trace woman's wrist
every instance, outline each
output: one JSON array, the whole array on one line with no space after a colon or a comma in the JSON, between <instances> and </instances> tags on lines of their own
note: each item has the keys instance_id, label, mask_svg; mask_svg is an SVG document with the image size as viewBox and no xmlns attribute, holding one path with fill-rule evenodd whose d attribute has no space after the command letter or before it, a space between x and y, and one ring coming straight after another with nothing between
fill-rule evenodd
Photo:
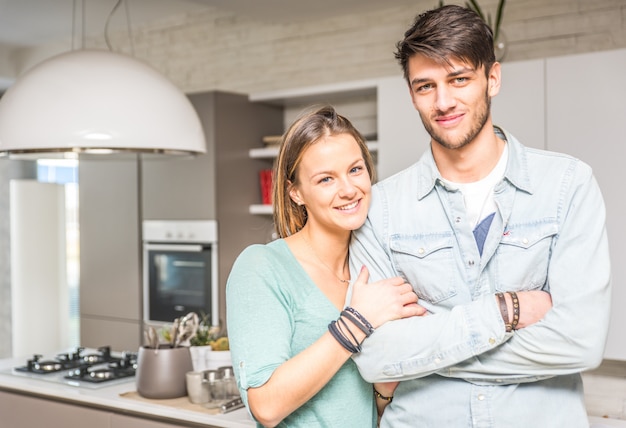
<instances>
[{"instance_id":1,"label":"woman's wrist","mask_svg":"<svg viewBox=\"0 0 626 428\"><path fill-rule=\"evenodd\" d=\"M363 341L373 333L374 329L370 323L357 311L350 307L346 307L341 313L338 319L331 322L328 327L330 333L341 346L353 354L360 352Z\"/></svg>"}]
</instances>

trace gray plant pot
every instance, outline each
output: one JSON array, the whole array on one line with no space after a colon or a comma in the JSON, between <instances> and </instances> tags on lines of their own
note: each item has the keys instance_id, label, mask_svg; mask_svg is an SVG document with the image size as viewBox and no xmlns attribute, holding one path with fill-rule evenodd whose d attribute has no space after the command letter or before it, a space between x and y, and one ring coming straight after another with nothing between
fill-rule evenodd
<instances>
[{"instance_id":1,"label":"gray plant pot","mask_svg":"<svg viewBox=\"0 0 626 428\"><path fill-rule=\"evenodd\" d=\"M137 361L137 368L135 378L136 386L138 394L145 398L160 399L175 398L182 397L187 395L186 384L186 373L193 370L191 355L188 347L180 347L174 348L162 347L156 350L142 346L139 350Z\"/></svg>"}]
</instances>

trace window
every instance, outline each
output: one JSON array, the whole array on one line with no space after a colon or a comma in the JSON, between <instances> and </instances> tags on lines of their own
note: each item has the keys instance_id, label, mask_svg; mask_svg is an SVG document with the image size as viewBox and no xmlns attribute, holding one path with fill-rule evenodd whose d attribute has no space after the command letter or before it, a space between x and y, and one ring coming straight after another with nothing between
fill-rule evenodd
<instances>
[{"instance_id":1,"label":"window","mask_svg":"<svg viewBox=\"0 0 626 428\"><path fill-rule=\"evenodd\" d=\"M78 161L65 159L43 159L37 161L37 180L42 182L62 184L65 188L65 208L66 242L67 279L69 316L69 343L72 348L80 345L80 307L79 280L80 276L79 227L78 217L79 213L78 188Z\"/></svg>"}]
</instances>

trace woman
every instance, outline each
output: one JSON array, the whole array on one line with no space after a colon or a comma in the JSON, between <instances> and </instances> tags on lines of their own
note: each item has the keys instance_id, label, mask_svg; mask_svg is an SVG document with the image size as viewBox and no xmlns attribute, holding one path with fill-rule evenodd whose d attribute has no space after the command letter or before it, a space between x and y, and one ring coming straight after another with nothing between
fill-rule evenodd
<instances>
[{"instance_id":1,"label":"woman","mask_svg":"<svg viewBox=\"0 0 626 428\"><path fill-rule=\"evenodd\" d=\"M279 239L266 245L253 245L244 250L234 264L227 283L227 317L233 365L243 399L257 423L264 426L315 427L375 427L377 418L372 386L361 378L350 356L355 353L372 330L389 320L424 314L410 285L397 277L367 285L368 273L364 267L355 282L350 309L343 311L349 281L348 250L352 230L360 227L366 219L374 170L373 163L363 138L347 119L337 114L332 107L326 106L300 116L285 133L274 170L274 220Z\"/></svg>"}]
</instances>

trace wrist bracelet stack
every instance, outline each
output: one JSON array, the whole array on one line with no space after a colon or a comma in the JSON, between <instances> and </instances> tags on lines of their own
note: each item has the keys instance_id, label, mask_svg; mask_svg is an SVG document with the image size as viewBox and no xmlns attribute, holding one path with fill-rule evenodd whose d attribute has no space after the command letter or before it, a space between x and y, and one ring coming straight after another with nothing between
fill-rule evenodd
<instances>
[{"instance_id":1,"label":"wrist bracelet stack","mask_svg":"<svg viewBox=\"0 0 626 428\"><path fill-rule=\"evenodd\" d=\"M513 317L511 320L509 317L506 301L503 293L499 292L495 294L498 299L501 315L503 320L504 320L506 332L510 332L517 329L516 328L519 322L520 309L519 304L519 300L515 292L506 292L510 295L512 302L513 313Z\"/></svg>"},{"instance_id":2,"label":"wrist bracelet stack","mask_svg":"<svg viewBox=\"0 0 626 428\"><path fill-rule=\"evenodd\" d=\"M370 323L357 311L353 308L347 306L342 312L337 321L333 320L328 326L329 331L333 337L337 340L340 345L353 354L361 351L361 343L356 338L349 326L343 318L345 317L361 330L367 339L374 331L374 329Z\"/></svg>"}]
</instances>

